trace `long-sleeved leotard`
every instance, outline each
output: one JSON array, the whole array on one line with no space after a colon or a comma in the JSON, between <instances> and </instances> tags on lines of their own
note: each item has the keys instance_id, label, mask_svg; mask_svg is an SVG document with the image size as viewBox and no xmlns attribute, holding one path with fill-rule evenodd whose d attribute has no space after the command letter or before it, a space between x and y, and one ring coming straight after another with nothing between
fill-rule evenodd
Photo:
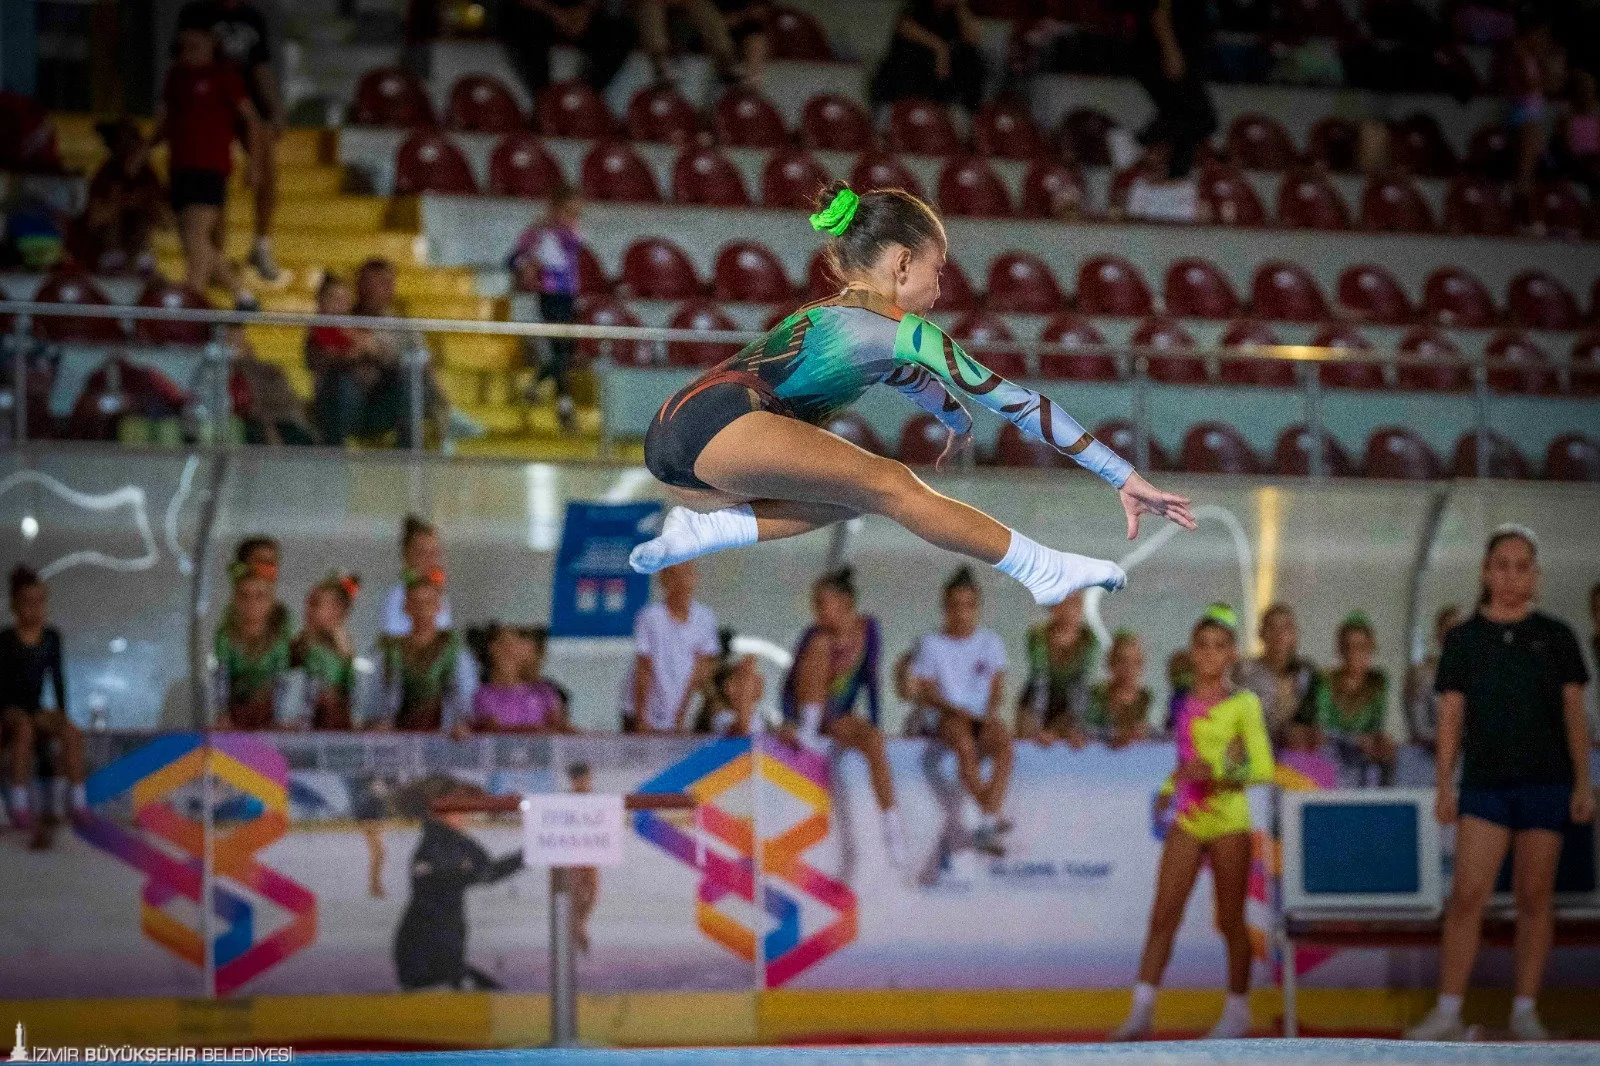
<instances>
[{"instance_id":1,"label":"long-sleeved leotard","mask_svg":"<svg viewBox=\"0 0 1600 1066\"><path fill-rule=\"evenodd\" d=\"M1177 825L1203 843L1231 833L1248 831L1251 823L1244 787L1271 782L1275 765L1259 699L1246 688L1208 705L1186 692L1180 697L1174 732L1179 764L1198 758L1211 767L1211 780L1168 782L1166 787L1173 795Z\"/></svg>"}]
</instances>

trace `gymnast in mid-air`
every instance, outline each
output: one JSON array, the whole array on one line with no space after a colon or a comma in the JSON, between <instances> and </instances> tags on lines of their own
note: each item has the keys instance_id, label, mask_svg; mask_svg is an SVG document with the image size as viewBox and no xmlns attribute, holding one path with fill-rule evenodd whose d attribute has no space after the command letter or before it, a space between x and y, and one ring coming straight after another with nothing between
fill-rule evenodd
<instances>
[{"instance_id":1,"label":"gymnast in mid-air","mask_svg":"<svg viewBox=\"0 0 1600 1066\"><path fill-rule=\"evenodd\" d=\"M898 188L861 193L837 184L824 192L810 223L831 237L825 255L844 287L838 294L795 311L755 342L671 396L650 425L645 440L645 463L677 505L666 516L659 535L633 549L632 568L645 574L708 553L790 537L865 514L883 515L929 543L992 565L1022 583L1040 605L1052 605L1091 585L1115 591L1126 585L1126 574L1115 563L1052 549L929 487L902 463L872 454L821 427L876 382L889 385L938 418L949 434L938 466L970 445L972 420L959 398L963 394L1059 450L1118 489L1131 540L1144 514L1166 518L1189 530L1196 526L1189 499L1157 489L1053 402L986 369L924 316L935 305L948 248L944 226L926 202Z\"/></svg>"}]
</instances>

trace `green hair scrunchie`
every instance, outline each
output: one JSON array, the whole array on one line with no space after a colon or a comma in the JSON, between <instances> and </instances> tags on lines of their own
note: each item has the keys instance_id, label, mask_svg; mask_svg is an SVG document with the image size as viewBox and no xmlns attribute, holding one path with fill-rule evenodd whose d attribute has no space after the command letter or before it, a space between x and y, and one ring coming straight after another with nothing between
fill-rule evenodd
<instances>
[{"instance_id":1,"label":"green hair scrunchie","mask_svg":"<svg viewBox=\"0 0 1600 1066\"><path fill-rule=\"evenodd\" d=\"M1202 616L1203 620L1217 623L1232 631L1238 628L1238 615L1229 604L1218 602L1208 606Z\"/></svg>"},{"instance_id":2,"label":"green hair scrunchie","mask_svg":"<svg viewBox=\"0 0 1600 1066\"><path fill-rule=\"evenodd\" d=\"M828 206L823 211L810 215L809 222L815 230L827 233L834 237L839 237L846 231L854 218L860 203L860 197L852 189L845 187L838 192Z\"/></svg>"}]
</instances>

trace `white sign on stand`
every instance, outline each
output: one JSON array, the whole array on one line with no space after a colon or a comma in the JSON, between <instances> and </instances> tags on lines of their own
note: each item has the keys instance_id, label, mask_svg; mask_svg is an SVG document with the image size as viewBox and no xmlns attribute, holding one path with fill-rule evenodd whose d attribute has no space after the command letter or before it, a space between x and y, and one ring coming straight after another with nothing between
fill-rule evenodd
<instances>
[{"instance_id":1,"label":"white sign on stand","mask_svg":"<svg viewBox=\"0 0 1600 1066\"><path fill-rule=\"evenodd\" d=\"M524 830L524 863L529 866L564 867L580 866L587 867L615 866L623 864L624 806L622 796L579 793L525 795L520 804Z\"/></svg>"}]
</instances>

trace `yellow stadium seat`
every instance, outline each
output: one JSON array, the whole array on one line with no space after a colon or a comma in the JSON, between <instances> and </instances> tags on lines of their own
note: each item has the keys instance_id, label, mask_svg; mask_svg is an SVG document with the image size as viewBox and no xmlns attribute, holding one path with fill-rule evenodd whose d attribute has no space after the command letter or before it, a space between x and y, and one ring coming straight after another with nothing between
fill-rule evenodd
<instances>
[{"instance_id":1,"label":"yellow stadium seat","mask_svg":"<svg viewBox=\"0 0 1600 1066\"><path fill-rule=\"evenodd\" d=\"M416 265L422 241L416 235L400 233L341 234L334 237L312 228L290 230L279 226L273 234L273 247L279 262L289 267L314 266L353 267L371 257L384 257L398 264ZM229 232L226 243L227 254L232 258L242 259L248 254L253 236L244 226L234 226ZM156 233L154 243L158 255L178 253L180 249L176 231L169 230Z\"/></svg>"},{"instance_id":2,"label":"yellow stadium seat","mask_svg":"<svg viewBox=\"0 0 1600 1066\"><path fill-rule=\"evenodd\" d=\"M499 436L519 436L524 434L526 430L525 408L509 405L501 405L477 407L456 403L457 407L466 415L481 424L492 434Z\"/></svg>"},{"instance_id":3,"label":"yellow stadium seat","mask_svg":"<svg viewBox=\"0 0 1600 1066\"><path fill-rule=\"evenodd\" d=\"M443 366L453 370L487 373L506 373L517 368L521 362L521 350L518 338L467 334L440 334L435 339L435 349Z\"/></svg>"},{"instance_id":4,"label":"yellow stadium seat","mask_svg":"<svg viewBox=\"0 0 1600 1066\"><path fill-rule=\"evenodd\" d=\"M421 294L402 298L406 312L410 317L423 318L492 321L502 318L506 309L506 300L496 298L450 294Z\"/></svg>"},{"instance_id":5,"label":"yellow stadium seat","mask_svg":"<svg viewBox=\"0 0 1600 1066\"><path fill-rule=\"evenodd\" d=\"M385 198L349 195L312 199L285 199L279 206L275 224L288 229L310 229L335 230L341 232L376 232L384 229L389 206Z\"/></svg>"},{"instance_id":6,"label":"yellow stadium seat","mask_svg":"<svg viewBox=\"0 0 1600 1066\"><path fill-rule=\"evenodd\" d=\"M246 336L261 358L287 368L294 365L304 366L304 351L305 329L298 327L252 325L246 327Z\"/></svg>"}]
</instances>

